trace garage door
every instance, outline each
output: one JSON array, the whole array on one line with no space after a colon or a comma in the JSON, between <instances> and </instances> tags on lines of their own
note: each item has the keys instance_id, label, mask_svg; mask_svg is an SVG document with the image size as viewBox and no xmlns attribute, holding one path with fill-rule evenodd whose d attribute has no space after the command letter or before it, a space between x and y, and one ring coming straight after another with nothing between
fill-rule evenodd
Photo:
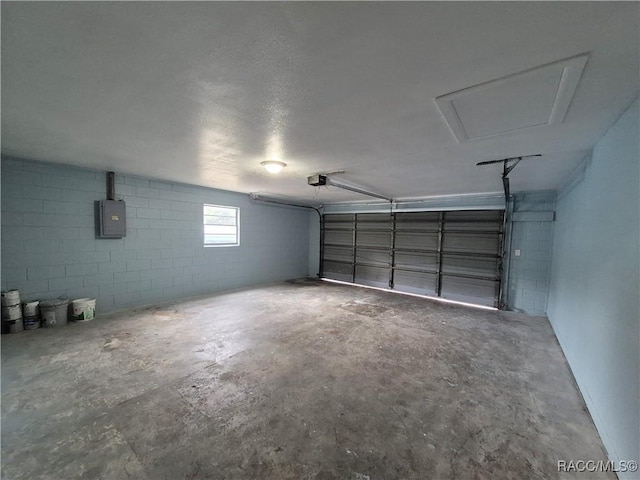
<instances>
[{"instance_id":1,"label":"garage door","mask_svg":"<svg viewBox=\"0 0 640 480\"><path fill-rule=\"evenodd\" d=\"M501 277L501 260L504 210L473 210L469 211L424 212L408 212L388 214L323 214L322 239L322 276L326 278L473 303L481 305L497 306L499 301Z\"/></svg>"}]
</instances>

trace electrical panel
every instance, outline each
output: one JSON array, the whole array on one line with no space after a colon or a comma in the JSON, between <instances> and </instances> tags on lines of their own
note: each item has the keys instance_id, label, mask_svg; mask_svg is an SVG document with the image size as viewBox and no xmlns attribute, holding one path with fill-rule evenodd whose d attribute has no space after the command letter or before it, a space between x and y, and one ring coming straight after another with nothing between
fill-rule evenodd
<instances>
[{"instance_id":1,"label":"electrical panel","mask_svg":"<svg viewBox=\"0 0 640 480\"><path fill-rule=\"evenodd\" d=\"M97 202L98 230L98 236L101 238L121 238L126 236L126 205L124 201L108 200L101 200Z\"/></svg>"}]
</instances>

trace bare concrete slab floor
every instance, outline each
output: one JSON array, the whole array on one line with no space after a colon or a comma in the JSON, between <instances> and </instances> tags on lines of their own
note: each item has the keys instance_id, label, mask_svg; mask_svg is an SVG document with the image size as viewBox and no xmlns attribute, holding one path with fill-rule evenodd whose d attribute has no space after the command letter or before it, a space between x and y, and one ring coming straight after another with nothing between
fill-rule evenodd
<instances>
[{"instance_id":1,"label":"bare concrete slab floor","mask_svg":"<svg viewBox=\"0 0 640 480\"><path fill-rule=\"evenodd\" d=\"M31 331L2 337L2 479L319 479L499 479L616 478L611 474L559 474L557 461L607 458L547 319L443 304L428 300L311 280L299 280L104 316L92 321L55 329Z\"/></svg>"}]
</instances>

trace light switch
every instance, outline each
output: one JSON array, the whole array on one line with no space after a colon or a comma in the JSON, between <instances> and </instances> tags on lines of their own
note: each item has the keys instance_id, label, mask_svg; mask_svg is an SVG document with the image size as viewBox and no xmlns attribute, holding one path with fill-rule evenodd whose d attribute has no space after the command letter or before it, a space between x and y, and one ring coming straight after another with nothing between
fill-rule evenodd
<instances>
[{"instance_id":1,"label":"light switch","mask_svg":"<svg viewBox=\"0 0 640 480\"><path fill-rule=\"evenodd\" d=\"M519 257L521 253L521 250L519 249L515 249L514 254L514 256Z\"/></svg>"}]
</instances>

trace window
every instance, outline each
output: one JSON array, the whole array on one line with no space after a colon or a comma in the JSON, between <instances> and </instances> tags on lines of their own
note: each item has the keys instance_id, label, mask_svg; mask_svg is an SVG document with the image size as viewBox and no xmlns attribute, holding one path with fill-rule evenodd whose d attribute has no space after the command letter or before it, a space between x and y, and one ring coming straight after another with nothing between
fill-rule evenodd
<instances>
[{"instance_id":1,"label":"window","mask_svg":"<svg viewBox=\"0 0 640 480\"><path fill-rule=\"evenodd\" d=\"M203 211L204 235L204 246L235 246L239 245L239 208L204 204Z\"/></svg>"}]
</instances>

